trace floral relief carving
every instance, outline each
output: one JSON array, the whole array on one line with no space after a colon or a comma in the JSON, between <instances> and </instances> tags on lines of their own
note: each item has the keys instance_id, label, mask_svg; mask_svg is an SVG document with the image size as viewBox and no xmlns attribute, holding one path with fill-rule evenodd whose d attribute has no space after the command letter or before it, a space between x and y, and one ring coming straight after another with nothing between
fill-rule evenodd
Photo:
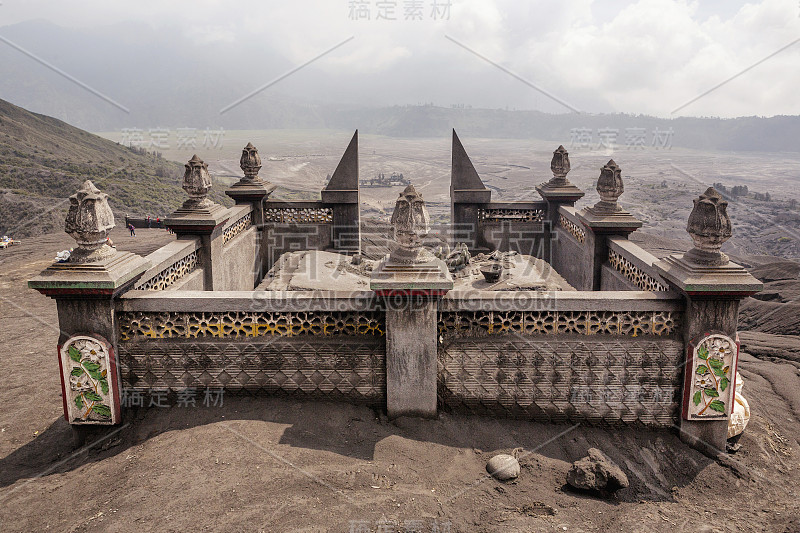
<instances>
[{"instance_id":1,"label":"floral relief carving","mask_svg":"<svg viewBox=\"0 0 800 533\"><path fill-rule=\"evenodd\" d=\"M60 349L61 365L63 376L66 410L68 419L71 424L89 423L96 424L115 424L119 417L119 409L114 395L116 385L111 360L111 347L105 340L91 336L79 335L68 339Z\"/></svg>"},{"instance_id":2,"label":"floral relief carving","mask_svg":"<svg viewBox=\"0 0 800 533\"><path fill-rule=\"evenodd\" d=\"M726 335L711 332L702 337L699 341L690 343L689 348L691 356L690 366L691 372L686 373L686 397L684 403L684 418L691 420L714 419L727 418L731 404L738 349L735 341Z\"/></svg>"}]
</instances>

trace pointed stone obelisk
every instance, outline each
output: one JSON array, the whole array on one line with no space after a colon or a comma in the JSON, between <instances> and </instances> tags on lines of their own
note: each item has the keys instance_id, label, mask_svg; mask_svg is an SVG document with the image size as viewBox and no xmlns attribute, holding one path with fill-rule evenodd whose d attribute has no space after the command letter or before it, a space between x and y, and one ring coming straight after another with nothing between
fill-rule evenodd
<instances>
[{"instance_id":1,"label":"pointed stone obelisk","mask_svg":"<svg viewBox=\"0 0 800 533\"><path fill-rule=\"evenodd\" d=\"M359 171L358 150L358 130L356 130L336 168L325 188L321 192L322 202L332 207L333 211L333 229L334 249L345 251L358 251L360 247Z\"/></svg>"},{"instance_id":2,"label":"pointed stone obelisk","mask_svg":"<svg viewBox=\"0 0 800 533\"><path fill-rule=\"evenodd\" d=\"M489 251L488 245L478 231L477 224L480 209L491 201L491 191L483 183L454 128L452 134L452 155L450 192L451 200L451 247L460 242L466 243L471 252Z\"/></svg>"}]
</instances>

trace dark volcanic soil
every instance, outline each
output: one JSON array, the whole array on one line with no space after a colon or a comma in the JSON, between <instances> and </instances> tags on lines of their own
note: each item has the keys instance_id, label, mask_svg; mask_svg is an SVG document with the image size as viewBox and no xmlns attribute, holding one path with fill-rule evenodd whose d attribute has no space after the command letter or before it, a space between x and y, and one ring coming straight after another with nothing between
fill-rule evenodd
<instances>
[{"instance_id":1,"label":"dark volcanic soil","mask_svg":"<svg viewBox=\"0 0 800 533\"><path fill-rule=\"evenodd\" d=\"M559 531L720 531L800 531L798 444L800 433L800 364L775 353L760 359L744 354L740 366L753 415L738 453L712 460L684 446L673 431L538 424L442 414L438 420L387 420L383 414L363 407L279 399L225 396L223 406L152 408L130 413L122 427L90 436L88 446L76 449L62 412L56 354L57 323L54 302L26 288L24 281L48 265L57 250L69 247L72 240L64 234L44 236L0 253L0 339L6 348L0 367L0 528L4 531L377 531L381 518L395 525L383 531L434 531L433 525L456 532ZM602 449L625 470L632 484L614 502L572 492L564 487L569 463L585 455L589 446ZM521 448L522 473L516 482L501 483L485 477L485 462L494 454ZM140 230L134 240L118 229L112 237L120 248L145 254L173 238L158 230Z\"/></svg>"}]
</instances>

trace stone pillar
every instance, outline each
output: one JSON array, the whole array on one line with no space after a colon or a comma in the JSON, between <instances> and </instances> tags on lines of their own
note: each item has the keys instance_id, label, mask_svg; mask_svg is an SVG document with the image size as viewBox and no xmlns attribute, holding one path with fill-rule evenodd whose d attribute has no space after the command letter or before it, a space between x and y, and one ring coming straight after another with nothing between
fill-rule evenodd
<instances>
[{"instance_id":1,"label":"stone pillar","mask_svg":"<svg viewBox=\"0 0 800 533\"><path fill-rule=\"evenodd\" d=\"M100 425L115 424L120 421L120 380L114 347L117 342L117 331L114 298L132 287L141 276L151 265L148 260L130 252L120 252L108 244L107 237L114 225L114 217L107 200L108 196L97 189L90 181L86 181L78 192L70 198L70 206L65 222L65 231L76 240L77 245L66 262L55 263L28 282L28 286L56 300L59 322L58 351L65 419L72 425Z\"/></svg>"},{"instance_id":2,"label":"stone pillar","mask_svg":"<svg viewBox=\"0 0 800 533\"><path fill-rule=\"evenodd\" d=\"M466 243L471 253L490 252L488 244L479 232L479 210L491 202L491 192L483 183L454 129L452 135L451 194L451 247L455 247L459 243Z\"/></svg>"},{"instance_id":3,"label":"stone pillar","mask_svg":"<svg viewBox=\"0 0 800 533\"><path fill-rule=\"evenodd\" d=\"M220 266L222 262L222 229L229 216L228 210L222 206L211 201L206 196L213 185L205 163L195 154L186 164L183 187L189 197L180 208L165 219L164 224L173 230L178 237L186 235L200 236L202 246L199 261L204 271L204 290L212 290L216 287L224 287L224 273Z\"/></svg>"},{"instance_id":4,"label":"stone pillar","mask_svg":"<svg viewBox=\"0 0 800 533\"><path fill-rule=\"evenodd\" d=\"M563 205L573 207L576 201L583 197L585 193L569 181L566 176L570 170L570 162L567 150L561 145L554 151L551 163L551 170L554 176L547 182L541 184L535 188L548 205L545 223L549 230L549 235L552 235L559 222L559 207ZM552 239L548 237L545 241L545 258L548 262L553 263L552 248Z\"/></svg>"},{"instance_id":5,"label":"stone pillar","mask_svg":"<svg viewBox=\"0 0 800 533\"><path fill-rule=\"evenodd\" d=\"M360 204L359 181L358 152L358 132L357 129L328 183L321 193L322 202L332 208L333 214L333 231L332 240L334 249L339 251L356 253L360 251Z\"/></svg>"},{"instance_id":6,"label":"stone pillar","mask_svg":"<svg viewBox=\"0 0 800 533\"><path fill-rule=\"evenodd\" d=\"M237 205L252 204L252 224L257 227L261 227L264 222L264 202L277 187L273 184L259 178L258 174L262 166L260 157L256 148L249 142L243 149L240 161L240 166L245 176L224 193L235 200Z\"/></svg>"},{"instance_id":7,"label":"stone pillar","mask_svg":"<svg viewBox=\"0 0 800 533\"><path fill-rule=\"evenodd\" d=\"M435 417L437 412L437 315L439 299L453 287L453 280L444 262L437 258L421 245L429 230L429 217L422 198L410 184L399 197L391 220L396 248L377 265L371 277L370 288L386 300L386 322L387 412L390 417L409 416Z\"/></svg>"},{"instance_id":8,"label":"stone pillar","mask_svg":"<svg viewBox=\"0 0 800 533\"><path fill-rule=\"evenodd\" d=\"M687 348L680 424L679 429L682 440L712 457L725 452L728 421L732 409L738 351L734 349L738 319L738 308L740 300L761 290L763 285L742 267L730 261L720 250L723 243L730 238L732 232L730 219L727 213L727 203L712 187L695 200L687 228L696 246L682 255L675 255L661 260L654 265L661 276L673 288L683 293L687 301L684 328L684 338Z\"/></svg>"},{"instance_id":9,"label":"stone pillar","mask_svg":"<svg viewBox=\"0 0 800 533\"><path fill-rule=\"evenodd\" d=\"M612 158L602 169L597 185L597 191L602 199L593 206L583 209L576 214L580 220L587 229L585 247L586 252L584 274L581 286L576 288L583 290L597 291L601 289L602 266L608 259L608 236L622 236L626 238L634 231L642 226L641 222L619 206L618 199L624 191L624 185L621 175L621 171Z\"/></svg>"}]
</instances>

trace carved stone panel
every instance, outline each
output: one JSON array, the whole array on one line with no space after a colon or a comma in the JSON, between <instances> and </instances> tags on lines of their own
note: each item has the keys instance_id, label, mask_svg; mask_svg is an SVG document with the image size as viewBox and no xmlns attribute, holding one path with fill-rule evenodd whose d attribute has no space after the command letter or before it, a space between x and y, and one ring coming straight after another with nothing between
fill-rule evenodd
<instances>
[{"instance_id":1,"label":"carved stone panel","mask_svg":"<svg viewBox=\"0 0 800 533\"><path fill-rule=\"evenodd\" d=\"M102 424L111 425L120 422L120 409L116 367L112 346L103 337L92 335L77 335L69 338L59 349L65 417L70 424Z\"/></svg>"},{"instance_id":2,"label":"carved stone panel","mask_svg":"<svg viewBox=\"0 0 800 533\"><path fill-rule=\"evenodd\" d=\"M441 345L439 351L439 402L456 411L556 422L583 421L599 424L634 424L667 428L674 424L679 411L680 381L683 356L683 343L676 339L652 337L637 339L614 337L533 337L518 335L502 335L481 338L459 339Z\"/></svg>"},{"instance_id":3,"label":"carved stone panel","mask_svg":"<svg viewBox=\"0 0 800 533\"><path fill-rule=\"evenodd\" d=\"M684 381L683 416L685 420L714 420L727 419L731 409L735 385L735 379L738 355L738 344L730 337L718 332L711 332L703 335L689 343L687 350L687 363Z\"/></svg>"}]
</instances>

